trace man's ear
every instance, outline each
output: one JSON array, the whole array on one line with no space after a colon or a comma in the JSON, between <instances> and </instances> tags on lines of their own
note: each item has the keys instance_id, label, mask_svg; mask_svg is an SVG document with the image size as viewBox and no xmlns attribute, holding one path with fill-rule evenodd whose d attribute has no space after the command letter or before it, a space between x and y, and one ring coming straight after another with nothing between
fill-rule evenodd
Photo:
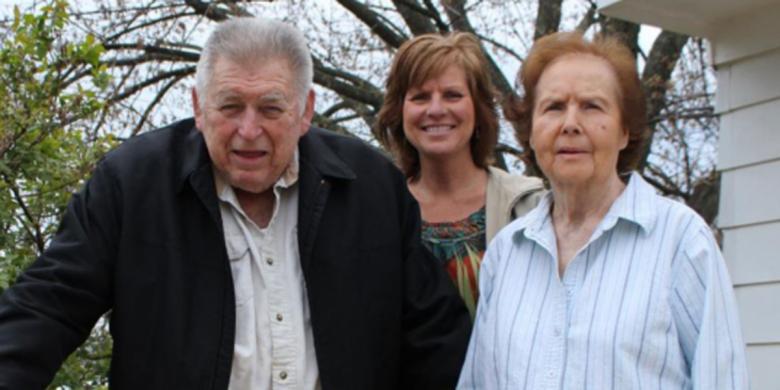
<instances>
[{"instance_id":1,"label":"man's ear","mask_svg":"<svg viewBox=\"0 0 780 390\"><path fill-rule=\"evenodd\" d=\"M302 128L300 134L301 136L305 134L311 126L312 120L314 115L315 97L315 93L312 88L308 93L306 98L305 105L302 117Z\"/></svg>"},{"instance_id":2,"label":"man's ear","mask_svg":"<svg viewBox=\"0 0 780 390\"><path fill-rule=\"evenodd\" d=\"M192 102L193 110L196 126L199 129L203 128L202 126L204 118L202 118L203 114L200 104L199 97L196 88L193 87L191 90L191 98Z\"/></svg>"}]
</instances>

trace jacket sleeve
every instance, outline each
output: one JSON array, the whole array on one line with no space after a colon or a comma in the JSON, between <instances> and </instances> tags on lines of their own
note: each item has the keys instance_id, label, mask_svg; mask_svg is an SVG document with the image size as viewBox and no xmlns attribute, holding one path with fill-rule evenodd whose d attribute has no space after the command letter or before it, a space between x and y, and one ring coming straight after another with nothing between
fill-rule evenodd
<instances>
[{"instance_id":1,"label":"jacket sleeve","mask_svg":"<svg viewBox=\"0 0 780 390\"><path fill-rule=\"evenodd\" d=\"M404 231L406 246L403 326L404 330L404 343L402 353L402 389L454 389L463 363L471 328L471 320L464 304L446 273L433 256L420 242L420 220L418 206L407 192L407 199Z\"/></svg>"},{"instance_id":2,"label":"jacket sleeve","mask_svg":"<svg viewBox=\"0 0 780 390\"><path fill-rule=\"evenodd\" d=\"M65 358L85 340L98 318L111 307L111 261L119 224L119 206L115 196L117 187L101 164L82 191L72 197L56 234L46 250L0 297L0 389L27 389L44 388L51 380Z\"/></svg>"}]
</instances>

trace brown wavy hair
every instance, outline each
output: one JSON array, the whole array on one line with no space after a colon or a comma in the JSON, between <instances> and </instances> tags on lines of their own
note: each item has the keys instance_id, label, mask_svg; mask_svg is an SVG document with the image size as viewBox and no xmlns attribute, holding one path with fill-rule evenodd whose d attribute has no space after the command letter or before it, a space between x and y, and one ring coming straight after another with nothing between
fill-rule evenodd
<instances>
[{"instance_id":1,"label":"brown wavy hair","mask_svg":"<svg viewBox=\"0 0 780 390\"><path fill-rule=\"evenodd\" d=\"M517 75L525 95L519 96L511 96L504 104L504 112L508 120L513 123L516 130L516 137L524 150L523 160L541 175L543 174L537 163L534 153L530 146L530 138L533 120L533 111L536 95L536 87L545 69L563 56L574 54L586 54L595 56L608 62L613 70L617 79L619 92L618 100L623 127L628 131L629 139L628 144L619 154L616 169L620 175L636 168L644 153L644 147L649 135L647 124L645 99L638 74L634 56L630 49L616 38L607 36L598 36L591 41L586 40L580 32L558 32L543 37L535 42Z\"/></svg>"},{"instance_id":2,"label":"brown wavy hair","mask_svg":"<svg viewBox=\"0 0 780 390\"><path fill-rule=\"evenodd\" d=\"M406 93L409 88L417 87L446 70L450 65L457 65L465 72L470 93L475 106L475 130L470 142L472 159L478 167L485 168L490 164L498 136L498 120L495 89L491 80L488 64L478 40L470 33L456 32L448 35L430 34L420 35L405 42L396 52L386 84L386 95L374 125L374 133L382 145L392 152L397 162L407 178L416 178L420 171L420 160L418 152L405 137L403 129L403 107Z\"/></svg>"}]
</instances>

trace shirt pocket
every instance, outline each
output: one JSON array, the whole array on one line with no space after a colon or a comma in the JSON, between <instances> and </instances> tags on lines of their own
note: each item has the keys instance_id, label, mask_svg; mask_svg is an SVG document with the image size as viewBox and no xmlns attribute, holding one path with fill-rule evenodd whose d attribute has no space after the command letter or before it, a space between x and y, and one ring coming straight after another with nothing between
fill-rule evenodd
<instances>
[{"instance_id":1,"label":"shirt pocket","mask_svg":"<svg viewBox=\"0 0 780 390\"><path fill-rule=\"evenodd\" d=\"M237 236L235 237L226 237L226 248L230 264L236 301L236 307L238 308L244 305L253 298L252 267L252 257L250 249L243 236Z\"/></svg>"}]
</instances>

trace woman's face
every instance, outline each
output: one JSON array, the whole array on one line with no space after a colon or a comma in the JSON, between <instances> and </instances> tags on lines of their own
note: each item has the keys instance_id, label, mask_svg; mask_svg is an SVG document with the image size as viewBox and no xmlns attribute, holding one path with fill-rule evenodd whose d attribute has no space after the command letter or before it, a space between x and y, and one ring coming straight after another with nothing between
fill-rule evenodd
<instances>
[{"instance_id":1,"label":"woman's face","mask_svg":"<svg viewBox=\"0 0 780 390\"><path fill-rule=\"evenodd\" d=\"M619 100L620 96L617 78L610 64L603 59L589 54L572 54L558 58L544 70L536 86L536 98L534 102L530 143L539 166L553 186L600 185L617 178L617 162L620 151L626 147L628 142L628 133L622 126Z\"/></svg>"},{"instance_id":2,"label":"woman's face","mask_svg":"<svg viewBox=\"0 0 780 390\"><path fill-rule=\"evenodd\" d=\"M406 92L403 105L403 127L405 136L418 152L422 161L446 158L471 158L470 142L475 126L475 109L464 70L457 66L451 65L438 75L425 81L422 85L411 87Z\"/></svg>"}]
</instances>

